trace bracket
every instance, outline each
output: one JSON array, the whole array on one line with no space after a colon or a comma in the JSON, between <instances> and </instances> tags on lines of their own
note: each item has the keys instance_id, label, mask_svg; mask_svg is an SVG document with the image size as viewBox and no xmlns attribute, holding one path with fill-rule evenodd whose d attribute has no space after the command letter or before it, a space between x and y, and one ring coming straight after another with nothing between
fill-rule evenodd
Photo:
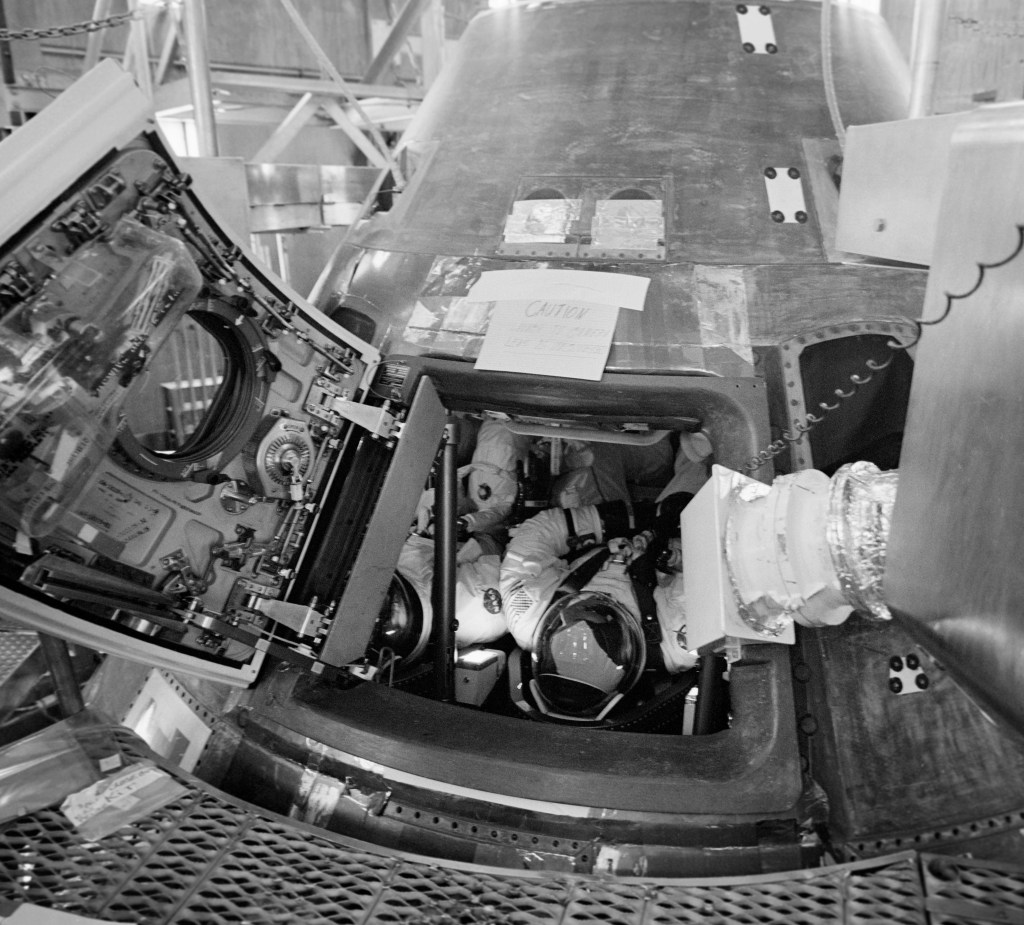
<instances>
[{"instance_id":1,"label":"bracket","mask_svg":"<svg viewBox=\"0 0 1024 925\"><path fill-rule=\"evenodd\" d=\"M736 7L742 49L749 54L776 54L778 50L770 8L766 5L745 4L739 3Z\"/></svg>"}]
</instances>

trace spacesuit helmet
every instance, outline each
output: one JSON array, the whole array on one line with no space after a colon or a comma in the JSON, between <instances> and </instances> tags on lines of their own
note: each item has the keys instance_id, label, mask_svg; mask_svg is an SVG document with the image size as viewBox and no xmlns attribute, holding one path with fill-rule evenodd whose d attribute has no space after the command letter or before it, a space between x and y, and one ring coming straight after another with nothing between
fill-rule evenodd
<instances>
[{"instance_id":1,"label":"spacesuit helmet","mask_svg":"<svg viewBox=\"0 0 1024 925\"><path fill-rule=\"evenodd\" d=\"M416 588L404 575L396 571L393 576L376 622L369 650L381 654L388 649L393 657L409 662L420 656L426 647L430 630L429 612L425 609Z\"/></svg>"},{"instance_id":2,"label":"spacesuit helmet","mask_svg":"<svg viewBox=\"0 0 1024 925\"><path fill-rule=\"evenodd\" d=\"M640 620L625 607L605 593L585 590L559 596L541 618L534 635L530 689L539 710L550 717L574 721L601 721L615 705L639 680L645 666L645 643Z\"/></svg>"}]
</instances>

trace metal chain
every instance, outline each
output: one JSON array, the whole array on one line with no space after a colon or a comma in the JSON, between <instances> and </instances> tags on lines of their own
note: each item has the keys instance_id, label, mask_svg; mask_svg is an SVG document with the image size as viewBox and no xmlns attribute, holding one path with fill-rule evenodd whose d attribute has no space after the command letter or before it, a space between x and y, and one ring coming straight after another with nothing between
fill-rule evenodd
<instances>
[{"instance_id":1,"label":"metal chain","mask_svg":"<svg viewBox=\"0 0 1024 925\"><path fill-rule=\"evenodd\" d=\"M78 34L95 32L120 25L128 20L139 19L145 14L141 11L135 10L98 19L61 26L35 28L18 30L0 29L0 41L23 40L41 40L51 38L66 37Z\"/></svg>"},{"instance_id":2,"label":"metal chain","mask_svg":"<svg viewBox=\"0 0 1024 925\"><path fill-rule=\"evenodd\" d=\"M832 393L836 399L835 404L819 403L819 408L822 413L807 412L802 421L795 422L791 431L784 431L777 440L751 458L739 471L749 474L764 466L789 447L799 442L818 424L825 420L828 415L842 407L843 403L855 395L859 387L870 382L876 372L883 370L892 363L897 352L908 349L917 340L910 344L904 344L897 340L890 340L887 345L891 352L887 360L883 363L872 359L865 360L865 369L869 371L867 375L852 374L848 377L852 387L847 391L838 388Z\"/></svg>"},{"instance_id":3,"label":"metal chain","mask_svg":"<svg viewBox=\"0 0 1024 925\"><path fill-rule=\"evenodd\" d=\"M829 414L841 407L843 402L853 397L859 387L870 382L875 372L885 369L893 360L897 352L911 350L920 340L925 326L932 326L942 323L952 311L954 302L971 297L982 285L988 270L1002 267L1014 260L1024 251L1024 224L1017 224L1015 228L1017 235L1017 244L1009 256L992 263L977 262L977 279L969 289L959 294L944 293L945 305L943 312L936 318L912 321L915 331L914 339L908 343L895 339L889 341L886 346L892 351L889 357L883 364L869 358L864 364L869 373L865 376L854 374L848 378L853 387L847 392L837 388L833 394L838 400L835 404L819 403L820 415L809 411L802 421L795 422L792 431L783 432L779 439L750 459L740 471L747 473L753 472L765 465L790 446L797 443Z\"/></svg>"}]
</instances>

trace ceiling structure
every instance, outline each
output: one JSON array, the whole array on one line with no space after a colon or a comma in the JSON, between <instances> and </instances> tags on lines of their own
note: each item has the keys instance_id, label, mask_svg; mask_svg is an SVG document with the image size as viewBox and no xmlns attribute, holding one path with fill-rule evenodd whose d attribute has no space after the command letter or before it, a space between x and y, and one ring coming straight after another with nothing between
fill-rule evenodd
<instances>
[{"instance_id":1,"label":"ceiling structure","mask_svg":"<svg viewBox=\"0 0 1024 925\"><path fill-rule=\"evenodd\" d=\"M159 124L177 155L192 158L188 168L243 234L249 234L265 262L304 292L357 213L381 170L392 165L391 150L469 18L483 6L479 0L409 0L403 6L388 0L341 0L327 4L313 0L229 0L210 5L201 0L95 0L87 19L82 4L61 0L27 3L0 3L1 125L13 132L103 57L118 60L152 100Z\"/></svg>"},{"instance_id":2,"label":"ceiling structure","mask_svg":"<svg viewBox=\"0 0 1024 925\"><path fill-rule=\"evenodd\" d=\"M151 98L160 125L176 153L194 159L188 165L198 184L251 240L262 258L301 292L308 292L324 262L358 214L381 169L394 169L392 150L470 18L487 6L487 0L233 0L95 0L87 19L75 0L0 1L0 127L12 132L102 58L118 59ZM878 6L906 63L912 116L961 111L985 103L1020 99L1024 89L1024 8L1014 0L833 0L822 5L826 15L833 2Z\"/></svg>"}]
</instances>

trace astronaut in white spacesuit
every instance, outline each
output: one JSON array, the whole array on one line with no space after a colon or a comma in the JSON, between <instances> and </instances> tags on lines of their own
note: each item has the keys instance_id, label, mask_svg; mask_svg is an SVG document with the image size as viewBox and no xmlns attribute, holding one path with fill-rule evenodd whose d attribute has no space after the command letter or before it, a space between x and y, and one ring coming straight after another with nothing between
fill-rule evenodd
<instances>
[{"instance_id":1,"label":"astronaut in white spacesuit","mask_svg":"<svg viewBox=\"0 0 1024 925\"><path fill-rule=\"evenodd\" d=\"M653 505L632 504L627 498L563 509L552 507L513 529L501 568L499 586L508 627L519 646L532 654L531 692L541 712L568 720L600 720L630 691L646 668L663 669L672 675L695 665L696 656L687 649L683 580L678 556L671 560L673 542L678 553L679 513L708 477L709 442L683 437L675 460L673 476ZM628 455L612 452L603 464L605 471L625 472ZM660 554L665 571L656 571L652 558ZM665 448L660 448L642 455L647 463ZM615 479L606 484L616 491Z\"/></svg>"},{"instance_id":2,"label":"astronaut in white spacesuit","mask_svg":"<svg viewBox=\"0 0 1024 925\"><path fill-rule=\"evenodd\" d=\"M502 421L488 418L481 425L477 434L471 462L458 470L459 499L458 506L459 547L456 560L457 580L455 592L456 644L459 648L495 641L507 633L498 586L499 566L504 543L502 533L515 500L518 486L517 467L530 452L530 438L513 433ZM422 494L417 510L414 530L403 546L397 568L398 576L417 594L428 628L431 621L431 596L434 566L434 545L432 525L435 499L433 489Z\"/></svg>"},{"instance_id":3,"label":"astronaut in white spacesuit","mask_svg":"<svg viewBox=\"0 0 1024 925\"><path fill-rule=\"evenodd\" d=\"M476 442L470 463L458 469L459 500L457 513L460 531L463 536L491 533L503 526L511 511L517 492L517 465L525 461L530 453L530 437L513 433L502 421L488 418L481 425L476 435ZM434 491L429 489L423 493L417 509L416 533L428 535L433 517Z\"/></svg>"},{"instance_id":4,"label":"astronaut in white spacesuit","mask_svg":"<svg viewBox=\"0 0 1024 925\"><path fill-rule=\"evenodd\" d=\"M503 527L516 494L514 467L530 446L498 422L484 422L471 465L459 471L468 478L470 504L459 505L475 531L457 553L456 644L460 647L493 642L510 631L522 649L564 659L568 642L590 648L570 656L577 675L610 696L601 698L608 710L647 667L663 667L673 674L693 665L695 658L686 652L681 578L673 571L656 579L647 550L653 544L666 553L671 532L678 532L678 511L707 478L706 456L711 446L683 435L675 461L669 441L637 449L617 444L575 444L567 458L590 471L585 479L570 475L566 494L595 499L611 493L617 499L566 510L549 508L515 528L503 564L500 545L485 531ZM425 492L417 516L417 530L406 541L398 565L398 577L413 592L429 626L435 545L429 535L434 496ZM670 479L658 499L660 505L629 503L629 485L644 478ZM562 635L550 631L558 621L545 618L557 600L563 612L567 606L575 628ZM572 576L587 575L586 587L570 589ZM589 546L595 547L570 565L564 558ZM607 660L595 642L599 637L615 653ZM472 511L474 499L483 503L481 511Z\"/></svg>"}]
</instances>

